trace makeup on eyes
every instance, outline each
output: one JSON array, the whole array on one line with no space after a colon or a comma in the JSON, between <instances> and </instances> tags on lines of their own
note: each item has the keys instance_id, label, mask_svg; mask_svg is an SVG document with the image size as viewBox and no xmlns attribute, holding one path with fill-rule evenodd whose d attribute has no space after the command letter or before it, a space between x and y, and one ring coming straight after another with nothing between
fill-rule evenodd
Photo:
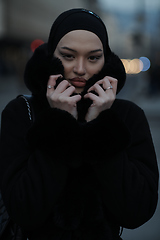
<instances>
[{"instance_id":1,"label":"makeup on eyes","mask_svg":"<svg viewBox=\"0 0 160 240\"><path fill-rule=\"evenodd\" d=\"M75 58L78 52L75 50L71 49L67 47L61 47L63 48L59 49L59 52L61 56L67 60L71 60ZM96 49L98 50L94 50L90 51L84 55L89 56L87 57L91 62L95 62L100 59L103 55L103 51L100 49ZM70 53L71 52L73 53Z\"/></svg>"}]
</instances>

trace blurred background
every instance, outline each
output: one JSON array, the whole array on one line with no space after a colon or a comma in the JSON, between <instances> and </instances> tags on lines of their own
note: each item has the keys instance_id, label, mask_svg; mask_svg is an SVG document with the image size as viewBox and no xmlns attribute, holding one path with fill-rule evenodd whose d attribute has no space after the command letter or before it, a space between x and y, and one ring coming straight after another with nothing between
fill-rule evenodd
<instances>
[{"instance_id":1,"label":"blurred background","mask_svg":"<svg viewBox=\"0 0 160 240\"><path fill-rule=\"evenodd\" d=\"M23 74L26 63L33 53L36 47L47 41L49 32L52 24L55 19L59 14L67 9L81 7L86 8L95 12L103 19L107 27L111 49L122 59L127 73L127 79L125 87L117 97L130 100L134 102L144 109L149 122L158 159L158 164L160 161L160 67L160 0L120 0L57 0L29 0L25 1L21 0L0 0L0 113L8 102L20 94L30 94L23 82ZM151 220L138 229L132 230L124 229L122 237L125 240L160 240L160 206L158 203L157 211Z\"/></svg>"}]
</instances>

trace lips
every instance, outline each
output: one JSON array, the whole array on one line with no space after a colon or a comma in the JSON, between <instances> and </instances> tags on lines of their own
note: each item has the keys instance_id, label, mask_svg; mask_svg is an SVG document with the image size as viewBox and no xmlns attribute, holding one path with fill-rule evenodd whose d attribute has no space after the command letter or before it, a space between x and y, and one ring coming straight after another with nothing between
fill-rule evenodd
<instances>
[{"instance_id":1,"label":"lips","mask_svg":"<svg viewBox=\"0 0 160 240\"><path fill-rule=\"evenodd\" d=\"M75 87L80 87L78 88L85 87L87 80L83 78L72 78L74 79L69 79L70 83Z\"/></svg>"}]
</instances>

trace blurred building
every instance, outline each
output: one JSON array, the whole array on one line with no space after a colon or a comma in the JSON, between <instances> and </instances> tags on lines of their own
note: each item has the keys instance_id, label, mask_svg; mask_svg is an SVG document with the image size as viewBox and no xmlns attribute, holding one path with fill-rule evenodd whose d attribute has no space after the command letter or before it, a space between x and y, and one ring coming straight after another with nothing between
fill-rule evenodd
<instances>
[{"instance_id":1,"label":"blurred building","mask_svg":"<svg viewBox=\"0 0 160 240\"><path fill-rule=\"evenodd\" d=\"M44 0L33 0L35 1L29 0L25 1L17 0L1 0L0 3L1 20L0 23L0 37L4 37L4 36L12 38L26 40L30 40L36 38L41 38L45 40L47 38L51 25L56 17L63 11L70 8L79 7L85 7L85 1L81 0L66 0L68 1L63 0L59 1L48 0L42 1Z\"/></svg>"},{"instance_id":2,"label":"blurred building","mask_svg":"<svg viewBox=\"0 0 160 240\"><path fill-rule=\"evenodd\" d=\"M80 7L87 8L95 12L102 17L107 27L110 45L113 51L117 53L122 59L132 59L144 56L148 57L151 61L152 70L145 73L133 75L134 74L128 74L128 78L138 82L137 88L144 93L144 88L150 84L150 78L155 84L154 89L159 89L159 85L157 85L159 81L159 70L157 71L159 68L159 57L160 47L159 43L160 35L160 4L159 0L152 0L152 5L149 0L132 0L127 2L122 0L121 3L117 0L61 0L57 1L49 0L41 1L43 0L29 0L25 1L19 0L0 0L0 75L11 75L16 74L18 79L22 79L25 65L32 53L30 45L36 38L46 42L52 24L55 18L62 12L67 9ZM140 77L142 81L138 81ZM156 69L154 66L157 64Z\"/></svg>"},{"instance_id":3,"label":"blurred building","mask_svg":"<svg viewBox=\"0 0 160 240\"><path fill-rule=\"evenodd\" d=\"M0 75L12 75L16 74L19 79L23 77L24 68L27 61L31 54L32 54L30 46L32 42L36 39L40 39L46 43L48 37L51 26L56 17L62 12L70 8L83 7L87 7L87 1L79 0L63 0L59 1L47 0L33 0L35 1L29 0L25 1L17 0L0 0Z\"/></svg>"}]
</instances>

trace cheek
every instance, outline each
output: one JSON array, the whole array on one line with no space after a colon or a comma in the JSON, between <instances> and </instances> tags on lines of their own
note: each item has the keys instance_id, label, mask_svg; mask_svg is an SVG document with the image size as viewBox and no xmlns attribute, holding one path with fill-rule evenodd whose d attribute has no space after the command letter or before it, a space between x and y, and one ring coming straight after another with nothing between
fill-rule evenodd
<instances>
[{"instance_id":1,"label":"cheek","mask_svg":"<svg viewBox=\"0 0 160 240\"><path fill-rule=\"evenodd\" d=\"M64 69L64 73L66 78L69 76L72 71L73 67L72 64L69 64L65 62L64 63L62 62Z\"/></svg>"},{"instance_id":2,"label":"cheek","mask_svg":"<svg viewBox=\"0 0 160 240\"><path fill-rule=\"evenodd\" d=\"M104 57L104 55L96 64L90 65L90 69L89 67L90 71L89 69L90 73L90 74L95 75L93 74L98 74L102 69L104 65L105 62Z\"/></svg>"},{"instance_id":3,"label":"cheek","mask_svg":"<svg viewBox=\"0 0 160 240\"><path fill-rule=\"evenodd\" d=\"M101 63L90 66L90 68L88 68L89 73L92 75L96 74L100 72L104 65L104 64L102 61Z\"/></svg>"}]
</instances>

